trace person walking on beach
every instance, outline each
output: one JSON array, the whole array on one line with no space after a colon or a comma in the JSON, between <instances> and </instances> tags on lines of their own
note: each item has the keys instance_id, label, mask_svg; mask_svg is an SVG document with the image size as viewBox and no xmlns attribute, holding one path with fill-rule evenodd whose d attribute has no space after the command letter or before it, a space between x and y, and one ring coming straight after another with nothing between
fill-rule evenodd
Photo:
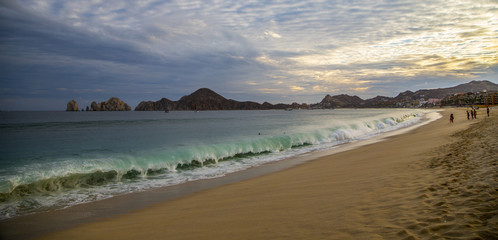
<instances>
[{"instance_id":1,"label":"person walking on beach","mask_svg":"<svg viewBox=\"0 0 498 240\"><path fill-rule=\"evenodd\" d=\"M477 112L474 108L474 118L477 119Z\"/></svg>"},{"instance_id":2,"label":"person walking on beach","mask_svg":"<svg viewBox=\"0 0 498 240\"><path fill-rule=\"evenodd\" d=\"M487 115L489 118L489 111L490 113L489 107L488 105L487 108Z\"/></svg>"},{"instance_id":3,"label":"person walking on beach","mask_svg":"<svg viewBox=\"0 0 498 240\"><path fill-rule=\"evenodd\" d=\"M474 119L474 111L472 108L470 112L472 119Z\"/></svg>"},{"instance_id":4,"label":"person walking on beach","mask_svg":"<svg viewBox=\"0 0 498 240\"><path fill-rule=\"evenodd\" d=\"M454 117L452 112L450 115L450 123L453 123Z\"/></svg>"},{"instance_id":5,"label":"person walking on beach","mask_svg":"<svg viewBox=\"0 0 498 240\"><path fill-rule=\"evenodd\" d=\"M468 110L467 111L467 119L470 120L470 114Z\"/></svg>"}]
</instances>

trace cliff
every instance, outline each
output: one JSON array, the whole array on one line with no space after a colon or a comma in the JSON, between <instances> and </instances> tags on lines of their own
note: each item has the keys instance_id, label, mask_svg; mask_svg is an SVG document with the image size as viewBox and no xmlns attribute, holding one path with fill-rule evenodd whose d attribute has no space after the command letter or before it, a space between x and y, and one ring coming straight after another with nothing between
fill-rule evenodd
<instances>
[{"instance_id":1,"label":"cliff","mask_svg":"<svg viewBox=\"0 0 498 240\"><path fill-rule=\"evenodd\" d=\"M79 110L77 102L74 99L70 101L67 104L66 112L67 111L79 111Z\"/></svg>"},{"instance_id":2,"label":"cliff","mask_svg":"<svg viewBox=\"0 0 498 240\"><path fill-rule=\"evenodd\" d=\"M97 103L95 101L91 103L90 111L131 111L131 107L127 104L118 98L114 97L113 97L108 100L108 101Z\"/></svg>"}]
</instances>

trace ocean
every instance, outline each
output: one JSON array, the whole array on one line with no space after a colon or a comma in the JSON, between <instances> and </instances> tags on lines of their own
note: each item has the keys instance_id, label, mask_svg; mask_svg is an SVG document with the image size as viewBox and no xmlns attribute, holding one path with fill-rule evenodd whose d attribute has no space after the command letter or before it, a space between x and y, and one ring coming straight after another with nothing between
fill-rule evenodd
<instances>
[{"instance_id":1,"label":"ocean","mask_svg":"<svg viewBox=\"0 0 498 240\"><path fill-rule=\"evenodd\" d=\"M253 111L175 111L167 113L161 112L0 112L0 219L4 219L96 201L127 193L138 192L197 180L221 177L227 174L276 161L283 161L291 157L315 151L330 149L352 141L364 140L385 132L392 131L419 123L429 111L420 109L336 109L332 110L297 110L291 111L275 110Z\"/></svg>"}]
</instances>

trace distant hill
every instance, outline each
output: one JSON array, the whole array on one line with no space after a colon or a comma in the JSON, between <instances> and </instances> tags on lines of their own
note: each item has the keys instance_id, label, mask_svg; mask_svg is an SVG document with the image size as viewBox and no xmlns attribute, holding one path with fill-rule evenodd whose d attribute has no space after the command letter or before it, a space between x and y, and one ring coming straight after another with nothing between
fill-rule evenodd
<instances>
[{"instance_id":1,"label":"distant hill","mask_svg":"<svg viewBox=\"0 0 498 240\"><path fill-rule=\"evenodd\" d=\"M342 95L337 95L333 96L327 95L324 98L320 103L320 105L324 108L352 108L360 106L360 104L364 102L365 101L357 96L351 96L344 94L340 94Z\"/></svg>"},{"instance_id":2,"label":"distant hill","mask_svg":"<svg viewBox=\"0 0 498 240\"><path fill-rule=\"evenodd\" d=\"M187 96L182 97L176 104L175 110L239 110L260 109L262 108L261 104L254 102L241 102L225 98L212 90L207 88L202 88Z\"/></svg>"},{"instance_id":3,"label":"distant hill","mask_svg":"<svg viewBox=\"0 0 498 240\"><path fill-rule=\"evenodd\" d=\"M352 96L344 94L332 96L327 94L320 103L314 104L275 104L275 105L265 102L262 104L250 101L241 102L231 99L227 99L210 89L206 88L201 88L189 95L182 97L177 101L173 101L166 98L156 101L141 101L135 109L137 111L164 111L187 110L255 110L278 109L319 108L362 108L385 107L394 107L409 106L414 101L422 99L427 100L431 98L441 99L446 96L461 93L489 91L498 91L498 85L486 80L482 81L473 81L453 87L448 88L428 89L419 90L415 92L407 91L401 93L395 97L378 96L373 98L364 100L357 96Z\"/></svg>"},{"instance_id":4,"label":"distant hill","mask_svg":"<svg viewBox=\"0 0 498 240\"><path fill-rule=\"evenodd\" d=\"M206 88L202 88L189 95L183 97L177 101L172 101L165 98L155 102L151 101L146 101L140 102L138 106L134 109L137 111L163 111L186 110L255 110L278 109L282 109L289 108L296 105L280 104L273 105L267 102L262 104L250 101L241 102L231 99L227 99L210 89Z\"/></svg>"},{"instance_id":5,"label":"distant hill","mask_svg":"<svg viewBox=\"0 0 498 240\"><path fill-rule=\"evenodd\" d=\"M490 92L494 92L498 91L498 85L485 80L483 81L472 81L468 83L458 85L454 87L433 89L424 89L414 92L410 91L406 91L393 98L384 96L379 96L369 99L364 100L356 96L352 96L343 94L332 96L328 95L319 103L311 106L317 108L344 108L375 107L393 107L406 106L403 104L413 102L413 101L422 99L427 100L432 98L435 99L441 99L447 96L459 93L473 93L486 91Z\"/></svg>"},{"instance_id":6,"label":"distant hill","mask_svg":"<svg viewBox=\"0 0 498 240\"><path fill-rule=\"evenodd\" d=\"M413 100L418 99L422 97L426 99L432 98L436 98L440 99L446 96L458 93L464 93L473 92L471 93L481 92L485 90L488 91L498 91L498 85L493 83L489 81L484 80L482 81L472 81L468 83L461 84L454 87L433 89L425 89L419 90L415 92L407 91L399 94L394 100L402 100L409 99Z\"/></svg>"},{"instance_id":7,"label":"distant hill","mask_svg":"<svg viewBox=\"0 0 498 240\"><path fill-rule=\"evenodd\" d=\"M135 109L135 111L167 111L175 109L176 103L166 98L162 98L161 100L153 102L154 101L143 101L139 103Z\"/></svg>"}]
</instances>

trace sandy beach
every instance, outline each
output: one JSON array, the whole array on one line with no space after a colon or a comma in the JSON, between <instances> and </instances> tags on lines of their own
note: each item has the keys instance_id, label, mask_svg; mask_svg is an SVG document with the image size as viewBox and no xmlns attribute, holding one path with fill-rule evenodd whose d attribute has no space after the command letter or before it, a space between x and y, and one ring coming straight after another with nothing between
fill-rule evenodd
<instances>
[{"instance_id":1,"label":"sandy beach","mask_svg":"<svg viewBox=\"0 0 498 240\"><path fill-rule=\"evenodd\" d=\"M485 117L482 110L478 120L467 120L465 109L446 109L441 119L406 133L390 137L386 140L313 160L291 168L262 176L198 192L127 213L52 233L40 239L439 239L498 239L498 187L497 180L498 132L496 116ZM455 114L455 123L449 123L449 113Z\"/></svg>"}]
</instances>

